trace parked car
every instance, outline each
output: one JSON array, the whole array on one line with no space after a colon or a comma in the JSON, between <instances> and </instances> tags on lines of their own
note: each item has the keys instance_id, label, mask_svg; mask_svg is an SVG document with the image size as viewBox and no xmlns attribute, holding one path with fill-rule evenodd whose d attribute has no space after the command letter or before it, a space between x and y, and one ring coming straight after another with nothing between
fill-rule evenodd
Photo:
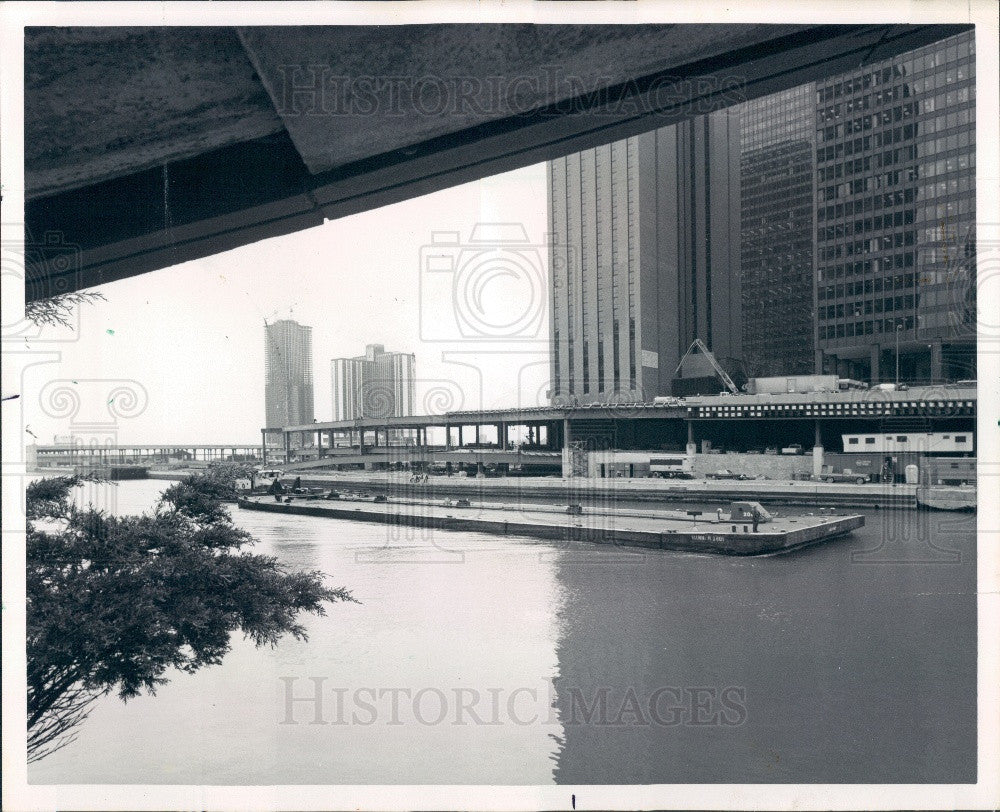
<instances>
[{"instance_id":1,"label":"parked car","mask_svg":"<svg viewBox=\"0 0 1000 812\"><path fill-rule=\"evenodd\" d=\"M737 473L727 469L722 469L709 474L708 473L708 478L715 479L748 480L752 478L750 475L743 473Z\"/></svg>"},{"instance_id":2,"label":"parked car","mask_svg":"<svg viewBox=\"0 0 1000 812\"><path fill-rule=\"evenodd\" d=\"M781 448L781 455L800 455L804 453L804 447L800 444L794 444L789 446Z\"/></svg>"},{"instance_id":3,"label":"parked car","mask_svg":"<svg viewBox=\"0 0 1000 812\"><path fill-rule=\"evenodd\" d=\"M835 472L828 472L821 475L820 479L825 482L831 483L836 482L853 482L857 484L864 484L870 481L870 475L857 473Z\"/></svg>"}]
</instances>

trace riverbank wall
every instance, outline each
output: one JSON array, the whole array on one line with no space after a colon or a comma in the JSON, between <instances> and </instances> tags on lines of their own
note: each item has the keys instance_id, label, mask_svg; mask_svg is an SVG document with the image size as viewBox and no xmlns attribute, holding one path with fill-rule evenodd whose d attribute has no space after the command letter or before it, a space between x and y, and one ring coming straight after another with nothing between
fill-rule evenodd
<instances>
[{"instance_id":1,"label":"riverbank wall","mask_svg":"<svg viewBox=\"0 0 1000 812\"><path fill-rule=\"evenodd\" d=\"M284 482L291 482L299 475L303 487L344 488L407 498L461 498L509 501L514 503L543 501L561 504L610 505L620 502L638 502L656 504L695 502L727 504L739 500L752 500L768 504L813 507L843 507L873 509L917 508L915 485L829 483L806 481L746 480L697 480L562 478L478 478L431 476L426 482L411 482L409 476L304 473L286 475Z\"/></svg>"}]
</instances>

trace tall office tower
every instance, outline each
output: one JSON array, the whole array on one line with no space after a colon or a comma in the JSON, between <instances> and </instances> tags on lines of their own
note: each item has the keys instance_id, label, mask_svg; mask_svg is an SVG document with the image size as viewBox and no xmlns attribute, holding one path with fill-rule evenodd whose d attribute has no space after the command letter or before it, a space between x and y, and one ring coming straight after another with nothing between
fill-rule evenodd
<instances>
[{"instance_id":1,"label":"tall office tower","mask_svg":"<svg viewBox=\"0 0 1000 812\"><path fill-rule=\"evenodd\" d=\"M415 357L412 353L386 352L382 344L369 344L363 356L333 359L331 363L334 420L350 420L363 417L370 418L412 415L415 401Z\"/></svg>"},{"instance_id":2,"label":"tall office tower","mask_svg":"<svg viewBox=\"0 0 1000 812\"><path fill-rule=\"evenodd\" d=\"M726 110L551 161L547 167L551 242L551 398L556 402L603 402L617 400L646 400L670 392L676 366L691 342L700 337L721 360L740 358L741 324L739 281L739 152L738 113Z\"/></svg>"},{"instance_id":3,"label":"tall office tower","mask_svg":"<svg viewBox=\"0 0 1000 812\"><path fill-rule=\"evenodd\" d=\"M942 380L975 377L975 119L974 36L972 31L816 84L817 182L817 368L855 378L893 381L897 362L902 380Z\"/></svg>"},{"instance_id":4,"label":"tall office tower","mask_svg":"<svg viewBox=\"0 0 1000 812\"><path fill-rule=\"evenodd\" d=\"M280 320L265 326L265 379L266 423L269 428L308 424L314 421L314 412L311 327L303 326L292 320Z\"/></svg>"},{"instance_id":5,"label":"tall office tower","mask_svg":"<svg viewBox=\"0 0 1000 812\"><path fill-rule=\"evenodd\" d=\"M741 179L741 261L743 370L749 375L809 374L815 370L815 317L814 294L815 262L815 201L814 182L815 152L815 85L807 84L740 105Z\"/></svg>"}]
</instances>

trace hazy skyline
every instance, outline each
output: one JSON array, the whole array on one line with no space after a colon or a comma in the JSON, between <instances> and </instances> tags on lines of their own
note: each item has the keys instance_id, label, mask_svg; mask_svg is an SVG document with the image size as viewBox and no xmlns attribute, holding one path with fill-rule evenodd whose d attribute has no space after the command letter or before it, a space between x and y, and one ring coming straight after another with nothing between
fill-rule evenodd
<instances>
[{"instance_id":1,"label":"hazy skyline","mask_svg":"<svg viewBox=\"0 0 1000 812\"><path fill-rule=\"evenodd\" d=\"M33 366L24 373L24 418L27 429L43 444L57 435L88 433L85 424L116 420L105 406L118 381L136 381L145 392L146 407L133 416L117 417L116 438L120 443L258 442L264 421L264 322L287 317L312 327L316 419L323 422L332 415L329 359L359 355L369 342L416 354L416 413L537 404L548 388L548 339L547 252L530 249L519 278L508 263L482 262L473 251L474 284L451 285L452 274L428 272L427 248L434 232L457 232L465 243L477 223L520 223L533 247L544 243L546 218L545 165L540 164L232 250L218 255L95 288L107 298L81 308L75 336L64 330L43 333L59 337L60 361ZM497 330L457 334L453 312L469 307L469 293L483 306L482 319ZM71 415L57 407L55 392L65 386L78 390L80 405ZM540 315L530 326L513 325L516 342L505 341L505 325L528 307Z\"/></svg>"}]
</instances>

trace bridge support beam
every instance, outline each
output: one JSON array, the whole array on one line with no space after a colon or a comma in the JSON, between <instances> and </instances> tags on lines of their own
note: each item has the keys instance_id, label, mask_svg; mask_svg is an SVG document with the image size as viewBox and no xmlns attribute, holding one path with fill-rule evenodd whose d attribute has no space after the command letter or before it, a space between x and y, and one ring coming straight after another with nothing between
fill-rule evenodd
<instances>
[{"instance_id":1,"label":"bridge support beam","mask_svg":"<svg viewBox=\"0 0 1000 812\"><path fill-rule=\"evenodd\" d=\"M820 477L823 471L824 459L824 449L822 443L821 426L820 419L814 420L814 436L813 459L813 476Z\"/></svg>"}]
</instances>

